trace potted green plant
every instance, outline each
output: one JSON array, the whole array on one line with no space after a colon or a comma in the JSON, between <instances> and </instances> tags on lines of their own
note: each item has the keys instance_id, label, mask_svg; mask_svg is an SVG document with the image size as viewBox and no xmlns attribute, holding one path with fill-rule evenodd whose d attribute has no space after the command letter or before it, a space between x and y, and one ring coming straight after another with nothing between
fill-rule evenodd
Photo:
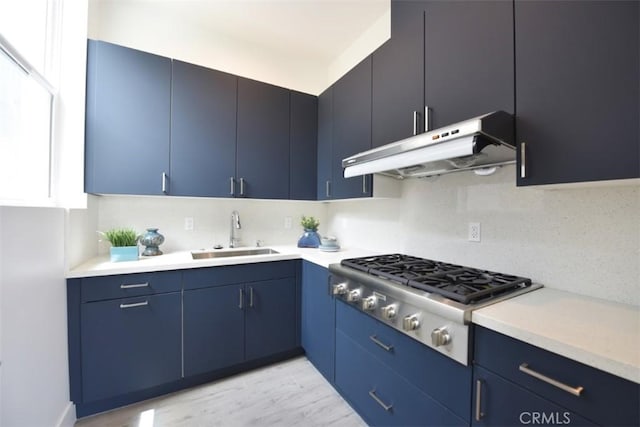
<instances>
[{"instance_id":1,"label":"potted green plant","mask_svg":"<svg viewBox=\"0 0 640 427\"><path fill-rule=\"evenodd\" d=\"M317 231L318 227L320 223L317 219L312 216L307 217L303 215L301 219L301 225L304 230L304 232L298 241L298 247L305 248L318 248L320 244L320 237Z\"/></svg>"},{"instance_id":2,"label":"potted green plant","mask_svg":"<svg viewBox=\"0 0 640 427\"><path fill-rule=\"evenodd\" d=\"M139 236L134 230L127 228L116 228L103 232L99 232L103 237L106 240L111 243L110 254L110 261L115 262L137 260L139 255L137 243Z\"/></svg>"}]
</instances>

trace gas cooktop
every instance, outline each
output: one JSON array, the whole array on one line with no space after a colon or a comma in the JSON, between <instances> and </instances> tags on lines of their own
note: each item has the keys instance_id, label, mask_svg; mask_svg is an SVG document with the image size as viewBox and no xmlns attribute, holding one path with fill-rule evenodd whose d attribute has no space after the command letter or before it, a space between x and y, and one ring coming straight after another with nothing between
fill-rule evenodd
<instances>
[{"instance_id":1,"label":"gas cooktop","mask_svg":"<svg viewBox=\"0 0 640 427\"><path fill-rule=\"evenodd\" d=\"M396 283L431 293L435 293L464 304L469 304L487 300L517 289L531 286L531 280L527 278L452 264L400 254L389 254L376 256L346 259L342 261L341 265L361 271L371 275L390 280Z\"/></svg>"}]
</instances>

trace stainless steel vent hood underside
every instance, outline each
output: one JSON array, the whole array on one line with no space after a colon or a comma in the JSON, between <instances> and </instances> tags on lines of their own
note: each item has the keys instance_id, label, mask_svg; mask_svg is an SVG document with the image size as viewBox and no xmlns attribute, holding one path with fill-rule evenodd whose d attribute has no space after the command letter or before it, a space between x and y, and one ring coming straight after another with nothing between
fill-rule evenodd
<instances>
[{"instance_id":1,"label":"stainless steel vent hood underside","mask_svg":"<svg viewBox=\"0 0 640 427\"><path fill-rule=\"evenodd\" d=\"M435 130L426 132L403 140L357 154L343 160L342 164L345 178L374 173L382 174L401 179L413 177L423 177L473 169L486 168L515 163L516 153L513 141L514 135L513 116L503 111L497 111Z\"/></svg>"}]
</instances>

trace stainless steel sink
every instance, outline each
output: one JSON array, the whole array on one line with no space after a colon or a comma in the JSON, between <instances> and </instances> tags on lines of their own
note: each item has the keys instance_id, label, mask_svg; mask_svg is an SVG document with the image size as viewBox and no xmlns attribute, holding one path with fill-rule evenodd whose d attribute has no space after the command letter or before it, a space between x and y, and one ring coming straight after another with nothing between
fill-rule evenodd
<instances>
[{"instance_id":1,"label":"stainless steel sink","mask_svg":"<svg viewBox=\"0 0 640 427\"><path fill-rule=\"evenodd\" d=\"M278 254L279 252L269 248L261 248L259 249L233 250L221 250L201 251L197 251L191 252L193 260L202 259L221 258L228 257L249 256L256 255L261 255Z\"/></svg>"}]
</instances>

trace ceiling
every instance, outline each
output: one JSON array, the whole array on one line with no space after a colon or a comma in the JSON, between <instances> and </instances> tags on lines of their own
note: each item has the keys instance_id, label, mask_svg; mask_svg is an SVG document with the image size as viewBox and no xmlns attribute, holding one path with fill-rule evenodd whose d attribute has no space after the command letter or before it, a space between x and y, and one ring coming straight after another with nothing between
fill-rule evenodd
<instances>
[{"instance_id":1,"label":"ceiling","mask_svg":"<svg viewBox=\"0 0 640 427\"><path fill-rule=\"evenodd\" d=\"M357 40L359 36L389 10L391 0L96 0L100 3L124 5L143 5L148 7L151 2L164 9L168 9L186 25L194 25L215 33L282 53L288 56L311 57L325 61L330 61L336 58Z\"/></svg>"}]
</instances>

